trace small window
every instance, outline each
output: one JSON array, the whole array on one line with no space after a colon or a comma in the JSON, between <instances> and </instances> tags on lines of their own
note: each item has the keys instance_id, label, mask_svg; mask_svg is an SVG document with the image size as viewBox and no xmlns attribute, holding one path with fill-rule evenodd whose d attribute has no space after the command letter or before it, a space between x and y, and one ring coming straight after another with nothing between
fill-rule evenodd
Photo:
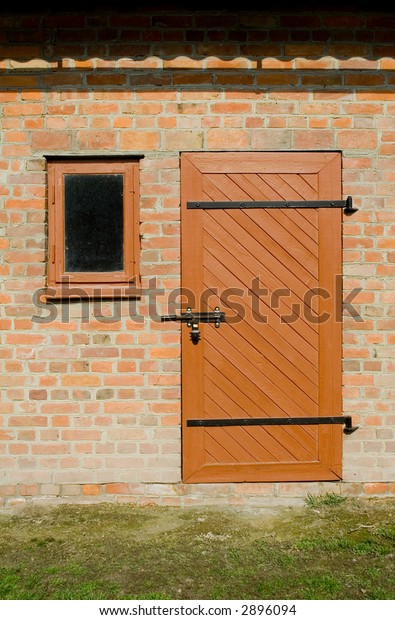
<instances>
[{"instance_id":1,"label":"small window","mask_svg":"<svg viewBox=\"0 0 395 620\"><path fill-rule=\"evenodd\" d=\"M48 297L67 297L78 295L82 297L135 295L139 282L139 245L137 200L139 195L138 186L138 162L121 160L69 160L62 159L48 161L48 289Z\"/></svg>"}]
</instances>

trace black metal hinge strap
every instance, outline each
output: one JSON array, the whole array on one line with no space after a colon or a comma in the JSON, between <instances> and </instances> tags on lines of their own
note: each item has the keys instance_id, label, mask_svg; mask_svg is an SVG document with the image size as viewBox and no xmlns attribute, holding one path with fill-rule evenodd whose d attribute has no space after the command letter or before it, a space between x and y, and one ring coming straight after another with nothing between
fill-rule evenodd
<instances>
[{"instance_id":1,"label":"black metal hinge strap","mask_svg":"<svg viewBox=\"0 0 395 620\"><path fill-rule=\"evenodd\" d=\"M277 418L231 418L209 419L193 419L187 420L187 427L210 427L233 426L250 426L257 425L261 426L276 425L306 425L329 424L345 424L344 434L350 434L357 430L358 427L352 426L352 416L323 416L321 417L293 417L287 418L283 417Z\"/></svg>"},{"instance_id":2,"label":"black metal hinge strap","mask_svg":"<svg viewBox=\"0 0 395 620\"><path fill-rule=\"evenodd\" d=\"M343 208L346 213L353 213L359 209L353 207L352 201L352 197L348 196L346 200L333 200L299 201L215 201L211 202L197 201L191 201L187 202L187 209L231 209L268 208Z\"/></svg>"}]
</instances>

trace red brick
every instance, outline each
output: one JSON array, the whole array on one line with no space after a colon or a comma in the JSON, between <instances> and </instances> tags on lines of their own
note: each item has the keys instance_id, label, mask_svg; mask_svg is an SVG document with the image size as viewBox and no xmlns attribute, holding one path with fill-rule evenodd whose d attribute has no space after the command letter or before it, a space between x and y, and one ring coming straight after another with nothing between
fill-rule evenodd
<instances>
[{"instance_id":1,"label":"red brick","mask_svg":"<svg viewBox=\"0 0 395 620\"><path fill-rule=\"evenodd\" d=\"M29 393L29 398L32 400L46 400L48 397L47 390L30 390Z\"/></svg>"},{"instance_id":2,"label":"red brick","mask_svg":"<svg viewBox=\"0 0 395 620\"><path fill-rule=\"evenodd\" d=\"M93 484L84 484L82 488L83 495L92 496L94 496L102 494L102 489L101 485Z\"/></svg>"},{"instance_id":3,"label":"red brick","mask_svg":"<svg viewBox=\"0 0 395 620\"><path fill-rule=\"evenodd\" d=\"M381 495L388 492L388 488L389 488L387 483L381 483L375 482L377 483L368 483L364 485L365 492L368 494L377 494Z\"/></svg>"}]
</instances>

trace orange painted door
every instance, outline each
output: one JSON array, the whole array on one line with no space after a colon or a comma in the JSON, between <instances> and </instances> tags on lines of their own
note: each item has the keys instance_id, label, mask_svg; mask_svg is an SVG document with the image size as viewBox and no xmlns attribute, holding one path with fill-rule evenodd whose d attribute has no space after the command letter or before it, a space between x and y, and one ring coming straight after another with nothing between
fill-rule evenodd
<instances>
[{"instance_id":1,"label":"orange painted door","mask_svg":"<svg viewBox=\"0 0 395 620\"><path fill-rule=\"evenodd\" d=\"M341 158L339 153L325 152L216 152L212 153L184 153L181 158L182 237L182 263L183 311L190 305L194 311L212 311L218 306L227 317L218 329L211 323L199 323L200 341L193 344L187 324L182 324L182 452L183 482L214 482L334 480L341 478L342 429L339 424L291 424L189 427L188 420L270 418L299 418L341 415L341 301L340 297L342 209L325 207L250 207L244 203L279 201L320 201L341 199ZM215 203L206 209L195 205L200 202Z\"/></svg>"}]
</instances>

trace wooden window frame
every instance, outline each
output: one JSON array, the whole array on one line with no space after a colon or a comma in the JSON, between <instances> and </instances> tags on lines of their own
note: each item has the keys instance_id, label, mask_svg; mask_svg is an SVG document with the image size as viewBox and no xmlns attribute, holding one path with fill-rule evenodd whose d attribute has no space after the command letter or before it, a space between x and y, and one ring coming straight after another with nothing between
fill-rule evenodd
<instances>
[{"instance_id":1,"label":"wooden window frame","mask_svg":"<svg viewBox=\"0 0 395 620\"><path fill-rule=\"evenodd\" d=\"M140 248L138 200L139 196L139 161L135 160L94 158L86 159L61 158L48 161L48 249L47 298L93 297L125 297L136 296L140 284L139 261ZM67 174L122 174L124 179L123 204L123 249L124 267L123 271L99 272L69 272L65 270L65 205L64 176Z\"/></svg>"}]
</instances>

